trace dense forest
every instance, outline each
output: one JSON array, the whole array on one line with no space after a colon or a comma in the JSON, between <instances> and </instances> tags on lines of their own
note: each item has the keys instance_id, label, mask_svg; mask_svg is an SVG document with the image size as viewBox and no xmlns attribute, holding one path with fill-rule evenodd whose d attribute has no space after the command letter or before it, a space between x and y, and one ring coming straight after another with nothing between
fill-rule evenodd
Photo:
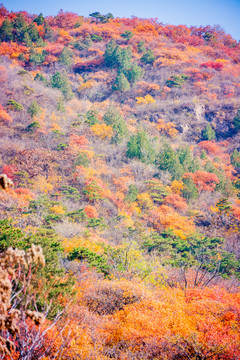
<instances>
[{"instance_id":1,"label":"dense forest","mask_svg":"<svg viewBox=\"0 0 240 360\"><path fill-rule=\"evenodd\" d=\"M24 11L11 13L1 4L0 9L0 240L0 360L108 360L236 360L240 358L240 237L240 44L219 26L175 26L161 23L158 19L116 18L111 14L93 13L86 17L62 10L55 16L32 15Z\"/></svg>"}]
</instances>

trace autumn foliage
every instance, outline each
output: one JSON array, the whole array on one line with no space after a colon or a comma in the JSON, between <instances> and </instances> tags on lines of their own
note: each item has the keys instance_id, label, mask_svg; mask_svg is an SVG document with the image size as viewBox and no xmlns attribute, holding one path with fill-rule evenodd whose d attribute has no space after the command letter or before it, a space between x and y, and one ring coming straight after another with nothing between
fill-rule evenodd
<instances>
[{"instance_id":1,"label":"autumn foliage","mask_svg":"<svg viewBox=\"0 0 240 360\"><path fill-rule=\"evenodd\" d=\"M25 11L10 12L0 4L0 173L10 186L0 186L0 307L2 311L0 325L0 359L13 360L106 360L110 359L125 360L238 360L240 356L239 320L240 258L239 234L240 226L240 151L239 145L240 123L240 45L219 26L191 26L162 24L161 19L119 18L110 13L93 12L86 17L62 9L56 16L31 15ZM29 259L40 254L45 257L45 268ZM5 266L14 259L14 266Z\"/></svg>"}]
</instances>

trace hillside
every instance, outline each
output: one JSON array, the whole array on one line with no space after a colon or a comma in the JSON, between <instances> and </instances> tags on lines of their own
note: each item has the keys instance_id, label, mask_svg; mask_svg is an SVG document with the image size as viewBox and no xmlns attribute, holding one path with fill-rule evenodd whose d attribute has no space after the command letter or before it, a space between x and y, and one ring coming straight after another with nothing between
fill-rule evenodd
<instances>
[{"instance_id":1,"label":"hillside","mask_svg":"<svg viewBox=\"0 0 240 360\"><path fill-rule=\"evenodd\" d=\"M88 18L69 12L60 11L57 16L32 15L26 12L14 13L0 6L0 172L14 182L14 187L0 188L0 307L5 317L0 324L0 359L82 359L201 360L240 359L239 320L240 238L240 44L218 26L192 27L163 24L155 19L114 18L112 14L92 13Z\"/></svg>"}]
</instances>

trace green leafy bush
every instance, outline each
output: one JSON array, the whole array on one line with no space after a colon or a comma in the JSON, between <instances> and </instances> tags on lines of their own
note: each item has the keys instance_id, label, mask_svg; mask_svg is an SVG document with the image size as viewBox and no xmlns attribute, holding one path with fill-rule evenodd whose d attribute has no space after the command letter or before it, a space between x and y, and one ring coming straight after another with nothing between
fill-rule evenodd
<instances>
[{"instance_id":1,"label":"green leafy bush","mask_svg":"<svg viewBox=\"0 0 240 360\"><path fill-rule=\"evenodd\" d=\"M103 255L99 255L93 252L86 248L82 247L78 247L70 252L68 256L69 261L70 260L78 260L82 262L84 261L88 262L90 266L96 268L98 272L102 273L106 276L105 277L109 276L110 272L110 267L107 262L107 260Z\"/></svg>"},{"instance_id":2,"label":"green leafy bush","mask_svg":"<svg viewBox=\"0 0 240 360\"><path fill-rule=\"evenodd\" d=\"M177 87L181 88L182 86L186 81L189 77L190 76L185 75L181 74L183 75L174 75L169 78L166 82L166 85L169 87Z\"/></svg>"}]
</instances>

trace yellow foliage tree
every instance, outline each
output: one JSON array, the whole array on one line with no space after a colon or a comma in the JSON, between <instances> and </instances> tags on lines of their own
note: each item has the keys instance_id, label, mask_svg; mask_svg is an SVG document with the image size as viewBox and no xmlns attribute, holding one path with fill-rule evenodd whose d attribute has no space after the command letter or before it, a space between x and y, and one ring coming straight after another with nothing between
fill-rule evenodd
<instances>
[{"instance_id":1,"label":"yellow foliage tree","mask_svg":"<svg viewBox=\"0 0 240 360\"><path fill-rule=\"evenodd\" d=\"M96 124L92 126L91 129L95 135L99 137L104 140L104 139L109 138L111 138L113 135L113 130L111 126L110 125L102 124Z\"/></svg>"},{"instance_id":2,"label":"yellow foliage tree","mask_svg":"<svg viewBox=\"0 0 240 360\"><path fill-rule=\"evenodd\" d=\"M142 105L153 103L155 103L155 99L150 95L149 94L144 97L136 97L137 103L137 104Z\"/></svg>"}]
</instances>

